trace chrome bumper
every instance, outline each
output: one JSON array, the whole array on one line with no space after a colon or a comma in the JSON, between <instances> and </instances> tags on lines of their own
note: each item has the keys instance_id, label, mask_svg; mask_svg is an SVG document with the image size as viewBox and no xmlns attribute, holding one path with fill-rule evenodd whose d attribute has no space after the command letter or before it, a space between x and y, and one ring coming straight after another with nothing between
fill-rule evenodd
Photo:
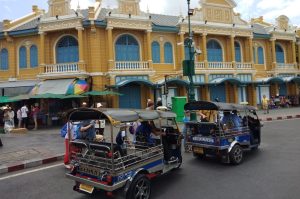
<instances>
[{"instance_id":1,"label":"chrome bumper","mask_svg":"<svg viewBox=\"0 0 300 199\"><path fill-rule=\"evenodd\" d=\"M81 178L77 176L72 175L72 174L67 173L66 176L68 178L80 183L89 185L95 187L97 189L98 189L111 192L121 188L125 186L127 180L119 182L119 183L109 186L110 185L106 185L92 181L87 179Z\"/></svg>"}]
</instances>

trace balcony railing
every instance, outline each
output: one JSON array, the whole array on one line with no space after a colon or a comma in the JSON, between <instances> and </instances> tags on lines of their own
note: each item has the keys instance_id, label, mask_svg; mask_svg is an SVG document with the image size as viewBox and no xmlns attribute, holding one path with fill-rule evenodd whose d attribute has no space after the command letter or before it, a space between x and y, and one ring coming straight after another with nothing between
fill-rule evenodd
<instances>
[{"instance_id":1,"label":"balcony railing","mask_svg":"<svg viewBox=\"0 0 300 199\"><path fill-rule=\"evenodd\" d=\"M236 68L239 69L253 69L253 64L251 63L243 63L237 62L236 64Z\"/></svg>"},{"instance_id":2,"label":"balcony railing","mask_svg":"<svg viewBox=\"0 0 300 199\"><path fill-rule=\"evenodd\" d=\"M277 69L296 69L297 67L297 65L293 63L277 63Z\"/></svg>"},{"instance_id":3,"label":"balcony railing","mask_svg":"<svg viewBox=\"0 0 300 199\"><path fill-rule=\"evenodd\" d=\"M203 62L195 62L195 69L205 69L205 63Z\"/></svg>"},{"instance_id":4,"label":"balcony railing","mask_svg":"<svg viewBox=\"0 0 300 199\"><path fill-rule=\"evenodd\" d=\"M114 70L149 70L150 68L149 62L141 61L131 61L133 62L127 61L116 61L115 64Z\"/></svg>"},{"instance_id":5,"label":"balcony railing","mask_svg":"<svg viewBox=\"0 0 300 199\"><path fill-rule=\"evenodd\" d=\"M208 62L208 68L211 69L233 69L233 65L232 62Z\"/></svg>"},{"instance_id":6,"label":"balcony railing","mask_svg":"<svg viewBox=\"0 0 300 199\"><path fill-rule=\"evenodd\" d=\"M58 73L62 73L75 72L79 72L80 70L79 64L77 63L62 63L60 64L55 64L49 65L45 65L43 73L49 74Z\"/></svg>"}]
</instances>

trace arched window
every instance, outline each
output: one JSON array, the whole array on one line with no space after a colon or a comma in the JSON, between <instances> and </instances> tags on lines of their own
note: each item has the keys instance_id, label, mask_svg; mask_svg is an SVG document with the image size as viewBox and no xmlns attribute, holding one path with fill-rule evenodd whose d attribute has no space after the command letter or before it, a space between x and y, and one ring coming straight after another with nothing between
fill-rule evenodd
<instances>
[{"instance_id":1,"label":"arched window","mask_svg":"<svg viewBox=\"0 0 300 199\"><path fill-rule=\"evenodd\" d=\"M34 45L33 44L30 48L30 66L33 68L38 66L38 54L37 47Z\"/></svg>"},{"instance_id":2,"label":"arched window","mask_svg":"<svg viewBox=\"0 0 300 199\"><path fill-rule=\"evenodd\" d=\"M0 70L8 70L8 53L7 48L6 50L5 48L1 50L0 55L0 62L1 60L0 65Z\"/></svg>"},{"instance_id":3,"label":"arched window","mask_svg":"<svg viewBox=\"0 0 300 199\"><path fill-rule=\"evenodd\" d=\"M164 59L165 63L169 63L169 64L173 63L173 53L172 44L169 42L168 42L164 44Z\"/></svg>"},{"instance_id":4,"label":"arched window","mask_svg":"<svg viewBox=\"0 0 300 199\"><path fill-rule=\"evenodd\" d=\"M264 51L262 47L261 46L257 48L258 63L259 64L264 64Z\"/></svg>"},{"instance_id":5,"label":"arched window","mask_svg":"<svg viewBox=\"0 0 300 199\"><path fill-rule=\"evenodd\" d=\"M185 59L188 60L190 59L189 50L189 38L187 38L187 40L186 38L184 42L185 50ZM191 50L193 51L191 52L194 52L194 47L193 46ZM192 58L194 61L194 54L193 54Z\"/></svg>"},{"instance_id":6,"label":"arched window","mask_svg":"<svg viewBox=\"0 0 300 199\"><path fill-rule=\"evenodd\" d=\"M239 43L238 42L234 42L235 50L235 61L237 62L241 62L242 61L241 56L241 48Z\"/></svg>"},{"instance_id":7,"label":"arched window","mask_svg":"<svg viewBox=\"0 0 300 199\"><path fill-rule=\"evenodd\" d=\"M221 46L216 40L210 40L207 44L207 51L208 61L211 62L222 62L223 60L223 54Z\"/></svg>"},{"instance_id":8,"label":"arched window","mask_svg":"<svg viewBox=\"0 0 300 199\"><path fill-rule=\"evenodd\" d=\"M116 61L138 61L140 60L139 45L137 41L133 36L129 35L125 34L127 35L123 35L117 39L115 46L116 56Z\"/></svg>"},{"instance_id":9,"label":"arched window","mask_svg":"<svg viewBox=\"0 0 300 199\"><path fill-rule=\"evenodd\" d=\"M155 42L152 42L152 57L153 63L160 63L160 45L157 41L153 41Z\"/></svg>"},{"instance_id":10,"label":"arched window","mask_svg":"<svg viewBox=\"0 0 300 199\"><path fill-rule=\"evenodd\" d=\"M276 62L279 63L285 63L284 55L284 51L280 45L276 44L275 48L276 54Z\"/></svg>"},{"instance_id":11,"label":"arched window","mask_svg":"<svg viewBox=\"0 0 300 199\"><path fill-rule=\"evenodd\" d=\"M22 46L21 48L20 46L19 53L19 68L27 68L27 51L26 47Z\"/></svg>"},{"instance_id":12,"label":"arched window","mask_svg":"<svg viewBox=\"0 0 300 199\"><path fill-rule=\"evenodd\" d=\"M63 36L65 37L61 38L57 44L56 49L56 62L59 63L65 63L78 62L79 60L78 42L77 39L71 36Z\"/></svg>"}]
</instances>

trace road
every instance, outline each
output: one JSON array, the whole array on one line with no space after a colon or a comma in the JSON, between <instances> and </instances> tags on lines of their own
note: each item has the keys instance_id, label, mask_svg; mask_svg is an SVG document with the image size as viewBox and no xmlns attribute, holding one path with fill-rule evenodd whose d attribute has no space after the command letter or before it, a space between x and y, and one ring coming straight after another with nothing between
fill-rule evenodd
<instances>
[{"instance_id":1,"label":"road","mask_svg":"<svg viewBox=\"0 0 300 199\"><path fill-rule=\"evenodd\" d=\"M248 199L252 198L261 199L299 199L300 193L299 185L300 179L300 141L299 124L300 120L288 120L269 123L265 123L262 140L264 140L259 150L255 152L250 152L246 154L244 162L238 166L234 166L222 164L211 158L203 160L196 159L190 154L184 154L184 163L181 169L177 170L155 179L152 182L152 199L196 199L200 198L207 199ZM59 162L52 165L39 168L38 172L34 170L26 174L21 173L11 174L0 176L0 191L1 199L32 199L39 198L48 199L68 198L72 199L95 198L106 198L101 192L91 197L72 191L73 182L64 177L65 170ZM10 175L20 175L14 177Z\"/></svg>"}]
</instances>

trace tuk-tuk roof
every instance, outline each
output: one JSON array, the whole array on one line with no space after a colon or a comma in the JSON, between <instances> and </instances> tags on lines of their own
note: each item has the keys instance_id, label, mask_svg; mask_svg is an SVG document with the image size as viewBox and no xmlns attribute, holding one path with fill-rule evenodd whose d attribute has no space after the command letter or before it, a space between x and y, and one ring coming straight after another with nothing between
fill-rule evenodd
<instances>
[{"instance_id":1,"label":"tuk-tuk roof","mask_svg":"<svg viewBox=\"0 0 300 199\"><path fill-rule=\"evenodd\" d=\"M123 122L130 122L135 121L139 119L139 116L135 111L119 109L105 109L87 108L81 108L77 109L73 109L68 112L67 111L66 117L67 115L68 120L78 121L83 120L95 120L102 119L111 118L116 121Z\"/></svg>"},{"instance_id":2,"label":"tuk-tuk roof","mask_svg":"<svg viewBox=\"0 0 300 199\"><path fill-rule=\"evenodd\" d=\"M159 113L155 111L139 110L135 110L135 112L137 112L139 116L139 119L147 121L145 120L154 120L159 118L160 117Z\"/></svg>"},{"instance_id":3,"label":"tuk-tuk roof","mask_svg":"<svg viewBox=\"0 0 300 199\"><path fill-rule=\"evenodd\" d=\"M256 110L257 108L252 106L246 105L242 105L230 103L215 102L203 101L194 101L196 102L192 102L185 104L184 109L187 110L193 111L198 110Z\"/></svg>"},{"instance_id":4,"label":"tuk-tuk roof","mask_svg":"<svg viewBox=\"0 0 300 199\"><path fill-rule=\"evenodd\" d=\"M168 111L157 111L159 114L161 118L176 118L177 117L176 113Z\"/></svg>"}]
</instances>

